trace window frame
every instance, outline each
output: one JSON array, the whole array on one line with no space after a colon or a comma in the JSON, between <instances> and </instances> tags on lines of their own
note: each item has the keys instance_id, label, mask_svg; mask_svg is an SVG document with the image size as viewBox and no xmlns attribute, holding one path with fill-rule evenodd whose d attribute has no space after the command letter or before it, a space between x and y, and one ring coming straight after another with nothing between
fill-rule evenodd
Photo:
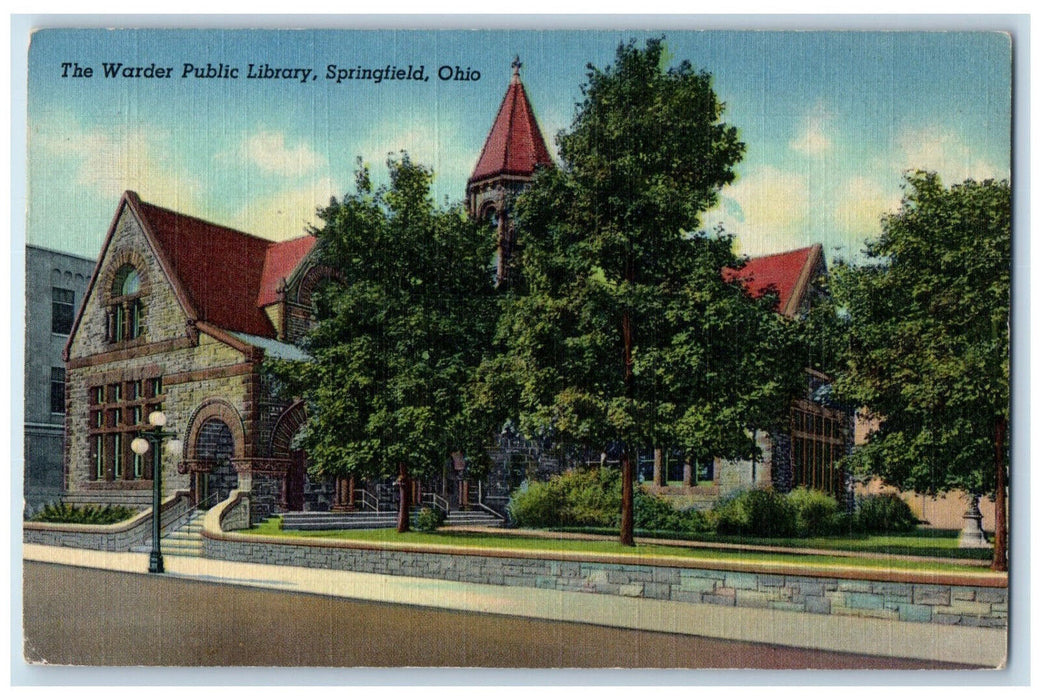
<instances>
[{"instance_id":1,"label":"window frame","mask_svg":"<svg viewBox=\"0 0 1041 700\"><path fill-rule=\"evenodd\" d=\"M66 412L66 371L64 367L51 367L50 404L50 412L54 415L64 415ZM57 376L56 372L60 372L60 376ZM55 410L56 406L61 410Z\"/></svg>"},{"instance_id":2,"label":"window frame","mask_svg":"<svg viewBox=\"0 0 1041 700\"><path fill-rule=\"evenodd\" d=\"M88 387L88 427L91 465L90 480L96 482L146 482L152 479L152 461L131 451L130 444L139 432L148 428L147 417L152 411L161 410L165 396L162 392L162 378L154 376L140 379L123 379L96 384Z\"/></svg>"},{"instance_id":3,"label":"window frame","mask_svg":"<svg viewBox=\"0 0 1041 700\"><path fill-rule=\"evenodd\" d=\"M51 313L51 333L68 336L75 322L75 290L56 286L52 286ZM67 294L69 298L66 300L57 298ZM62 322L61 327L56 327L60 319Z\"/></svg>"}]
</instances>

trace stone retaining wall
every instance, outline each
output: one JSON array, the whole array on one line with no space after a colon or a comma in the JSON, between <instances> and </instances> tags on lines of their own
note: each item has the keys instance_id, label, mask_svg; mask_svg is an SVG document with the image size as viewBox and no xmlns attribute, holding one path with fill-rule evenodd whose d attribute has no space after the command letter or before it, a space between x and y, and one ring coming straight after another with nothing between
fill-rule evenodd
<instances>
[{"instance_id":1,"label":"stone retaining wall","mask_svg":"<svg viewBox=\"0 0 1041 700\"><path fill-rule=\"evenodd\" d=\"M1002 585L906 582L716 570L678 566L625 564L571 560L565 555L554 560L504 555L501 550L491 555L381 548L362 544L300 542L286 543L264 538L215 533L208 527L204 532L205 556L235 561L440 579L483 584L516 586L639 597L714 605L775 609L817 614L867 617L936 624L1002 628L1007 627L1008 609L1007 588Z\"/></svg>"},{"instance_id":2,"label":"stone retaining wall","mask_svg":"<svg viewBox=\"0 0 1041 700\"><path fill-rule=\"evenodd\" d=\"M150 541L152 530L152 518L150 509L125 522L108 525L88 525L65 523L23 522L23 541L27 543L107 551L129 551ZM183 518L191 508L188 492L178 491L161 505L161 527L165 533L174 522Z\"/></svg>"}]
</instances>

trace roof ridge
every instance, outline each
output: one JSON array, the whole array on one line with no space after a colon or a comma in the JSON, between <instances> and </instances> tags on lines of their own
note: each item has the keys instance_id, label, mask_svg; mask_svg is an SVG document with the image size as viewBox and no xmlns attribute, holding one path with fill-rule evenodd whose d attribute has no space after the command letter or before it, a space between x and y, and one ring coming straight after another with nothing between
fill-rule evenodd
<instances>
[{"instance_id":1,"label":"roof ridge","mask_svg":"<svg viewBox=\"0 0 1041 700\"><path fill-rule=\"evenodd\" d=\"M822 247L820 243L815 243L810 245L771 253L765 253L748 257L749 260L755 260L765 258L801 252L810 250L814 248L818 248Z\"/></svg>"},{"instance_id":2,"label":"roof ridge","mask_svg":"<svg viewBox=\"0 0 1041 700\"><path fill-rule=\"evenodd\" d=\"M163 211L180 218L189 219L199 222L206 225L221 229L253 239L263 243L269 245L285 242L286 241L277 241L244 231L200 217L185 213L147 201L138 198L138 202L142 205ZM301 236L285 240L295 240L304 236L311 235L306 233Z\"/></svg>"}]
</instances>

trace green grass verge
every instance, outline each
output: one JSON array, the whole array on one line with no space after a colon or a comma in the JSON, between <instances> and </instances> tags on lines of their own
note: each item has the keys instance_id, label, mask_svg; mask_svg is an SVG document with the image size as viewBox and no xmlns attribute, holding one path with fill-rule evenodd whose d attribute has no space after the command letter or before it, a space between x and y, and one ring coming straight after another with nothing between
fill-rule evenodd
<instances>
[{"instance_id":1,"label":"green grass verge","mask_svg":"<svg viewBox=\"0 0 1041 700\"><path fill-rule=\"evenodd\" d=\"M896 570L912 572L980 573L980 567L953 563L891 559L887 557L846 557L835 555L805 555L781 553L751 552L704 548L639 544L635 547L625 547L614 541L541 538L518 535L473 533L448 531L432 533L411 532L398 534L394 529L311 531L281 531L278 519L271 519L243 532L248 534L389 544L417 544L542 551L549 553L570 552L676 557L717 561L755 562L817 566L839 566L870 570Z\"/></svg>"},{"instance_id":2,"label":"green grass verge","mask_svg":"<svg viewBox=\"0 0 1041 700\"><path fill-rule=\"evenodd\" d=\"M838 551L949 558L976 561L991 561L993 551L989 548L958 548L959 530L940 530L920 528L913 533L884 535L853 534L849 535L805 538L764 538L718 535L714 533L665 533L636 530L636 536L701 542L820 549ZM554 531L612 535L616 535L618 530L607 528L559 528Z\"/></svg>"}]
</instances>

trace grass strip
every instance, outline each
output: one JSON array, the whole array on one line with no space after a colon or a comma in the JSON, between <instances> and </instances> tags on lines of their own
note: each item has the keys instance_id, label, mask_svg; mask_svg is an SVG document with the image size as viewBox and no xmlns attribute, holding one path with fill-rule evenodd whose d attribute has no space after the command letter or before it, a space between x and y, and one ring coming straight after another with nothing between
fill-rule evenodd
<instances>
[{"instance_id":1,"label":"grass strip","mask_svg":"<svg viewBox=\"0 0 1041 700\"><path fill-rule=\"evenodd\" d=\"M394 529L355 530L285 531L279 529L279 520L268 520L243 533L248 534L282 537L293 537L386 544L412 544L530 551L552 553L582 553L656 557L671 557L715 561L754 562L853 569L949 573L982 573L978 566L941 562L894 559L883 556L853 558L835 555L735 551L731 550L645 544L627 547L613 541L540 538L506 535L447 531L432 533L411 532L398 534Z\"/></svg>"},{"instance_id":2,"label":"grass strip","mask_svg":"<svg viewBox=\"0 0 1041 700\"><path fill-rule=\"evenodd\" d=\"M660 538L703 543L737 544L742 545L820 549L838 551L948 558L986 562L992 559L992 548L958 548L959 531L920 529L913 533L886 535L855 534L838 536L797 538L765 538L719 535L712 533L656 532L636 529L636 537ZM552 528L556 532L616 536L619 530L610 528L572 527L568 528Z\"/></svg>"}]
</instances>

